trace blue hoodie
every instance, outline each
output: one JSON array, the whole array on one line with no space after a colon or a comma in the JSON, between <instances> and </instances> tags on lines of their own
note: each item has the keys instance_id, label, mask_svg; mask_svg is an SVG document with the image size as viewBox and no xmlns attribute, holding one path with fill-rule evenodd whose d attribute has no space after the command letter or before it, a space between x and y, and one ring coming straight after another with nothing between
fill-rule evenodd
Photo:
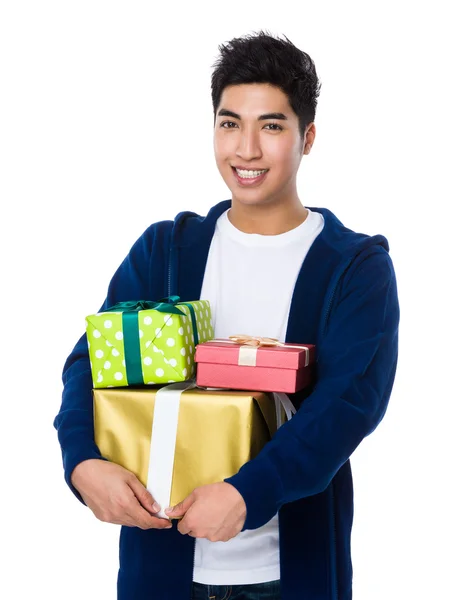
<instances>
[{"instance_id":1,"label":"blue hoodie","mask_svg":"<svg viewBox=\"0 0 471 600\"><path fill-rule=\"evenodd\" d=\"M247 514L243 530L260 528L279 511L281 590L282 600L349 600L352 596L352 573L350 541L353 515L353 489L349 457L364 437L374 430L384 415L390 396L397 366L399 310L395 275L386 238L380 235L370 236L354 232L343 225L332 212L324 208L309 208L324 215L325 226L312 245L301 268L292 298L286 339L287 343L311 343L317 345L317 361L314 368L314 382L309 388L289 396L298 411L292 419L281 427L257 456L226 481L235 486L246 502ZM158 300L166 296L179 295L183 301L199 300L209 248L217 219L232 205L230 200L215 205L205 218L189 211L178 214L174 221L162 221L151 225L135 243L111 280L106 300L100 310L124 300ZM169 530L147 530L123 526L120 531L118 586L118 600L191 600L195 539L179 533L176 526ZM84 501L69 479L75 466L86 459L103 458L94 441L92 385L86 335L80 338L65 364L63 374L64 389L60 410L54 421L61 447L66 481L79 500Z\"/></svg>"}]
</instances>

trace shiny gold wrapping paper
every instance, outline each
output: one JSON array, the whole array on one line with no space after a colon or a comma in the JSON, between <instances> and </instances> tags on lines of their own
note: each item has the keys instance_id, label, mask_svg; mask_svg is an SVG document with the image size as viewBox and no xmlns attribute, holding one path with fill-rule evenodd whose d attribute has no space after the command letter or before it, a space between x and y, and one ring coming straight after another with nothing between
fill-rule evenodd
<instances>
[{"instance_id":1,"label":"shiny gold wrapping paper","mask_svg":"<svg viewBox=\"0 0 471 600\"><path fill-rule=\"evenodd\" d=\"M181 393L171 492L171 506L183 500L198 486L219 482L237 473L241 466L256 456L261 449L270 439L277 429L275 405L272 396L259 392L233 391L208 391L200 389L190 389ZM95 441L104 457L124 467L135 474L146 487L147 480L156 388L110 388L93 390ZM286 418L283 412L283 423Z\"/></svg>"}]
</instances>

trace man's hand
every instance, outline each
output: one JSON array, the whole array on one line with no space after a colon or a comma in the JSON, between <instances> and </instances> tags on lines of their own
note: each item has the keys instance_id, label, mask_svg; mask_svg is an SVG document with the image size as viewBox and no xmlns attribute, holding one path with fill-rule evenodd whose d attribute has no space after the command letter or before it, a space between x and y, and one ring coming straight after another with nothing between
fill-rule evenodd
<instances>
[{"instance_id":1,"label":"man's hand","mask_svg":"<svg viewBox=\"0 0 471 600\"><path fill-rule=\"evenodd\" d=\"M230 484L225 481L196 488L188 497L172 509L168 508L164 512L172 518L183 517L178 524L178 529L181 534L188 534L196 538L205 538L211 541L227 541L237 535L243 528L246 517L246 506L242 495Z\"/></svg>"},{"instance_id":2,"label":"man's hand","mask_svg":"<svg viewBox=\"0 0 471 600\"><path fill-rule=\"evenodd\" d=\"M72 472L71 482L81 495L84 501L100 521L145 529L169 529L173 525L166 519L162 519L152 515L160 511L160 507L155 503L149 491L145 488L134 474L117 464L99 459L88 459L78 464Z\"/></svg>"}]
</instances>

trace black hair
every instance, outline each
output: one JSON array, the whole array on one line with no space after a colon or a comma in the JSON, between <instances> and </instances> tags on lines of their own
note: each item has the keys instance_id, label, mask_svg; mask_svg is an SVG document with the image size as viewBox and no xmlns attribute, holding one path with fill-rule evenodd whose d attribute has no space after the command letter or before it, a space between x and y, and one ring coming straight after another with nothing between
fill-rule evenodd
<instances>
[{"instance_id":1,"label":"black hair","mask_svg":"<svg viewBox=\"0 0 471 600\"><path fill-rule=\"evenodd\" d=\"M251 83L267 83L279 87L288 97L291 107L299 119L299 132L303 140L307 124L314 121L321 85L316 72L314 63L308 54L300 50L285 36L284 40L261 30L232 40L218 46L221 55L213 65L214 70L211 77L211 91L214 115L214 123L223 90L226 86Z\"/></svg>"}]
</instances>

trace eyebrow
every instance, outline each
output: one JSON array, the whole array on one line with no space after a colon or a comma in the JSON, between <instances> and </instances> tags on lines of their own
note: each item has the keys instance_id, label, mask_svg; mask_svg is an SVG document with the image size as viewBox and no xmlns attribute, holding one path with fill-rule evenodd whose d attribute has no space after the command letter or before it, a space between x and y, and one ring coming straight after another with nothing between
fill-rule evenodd
<instances>
[{"instance_id":1,"label":"eyebrow","mask_svg":"<svg viewBox=\"0 0 471 600\"><path fill-rule=\"evenodd\" d=\"M283 120L288 120L288 118L285 114L278 112L273 113L261 114L258 118L259 121L264 120L272 119ZM234 112L223 108L218 111L218 116L226 116L241 120L240 115Z\"/></svg>"}]
</instances>

